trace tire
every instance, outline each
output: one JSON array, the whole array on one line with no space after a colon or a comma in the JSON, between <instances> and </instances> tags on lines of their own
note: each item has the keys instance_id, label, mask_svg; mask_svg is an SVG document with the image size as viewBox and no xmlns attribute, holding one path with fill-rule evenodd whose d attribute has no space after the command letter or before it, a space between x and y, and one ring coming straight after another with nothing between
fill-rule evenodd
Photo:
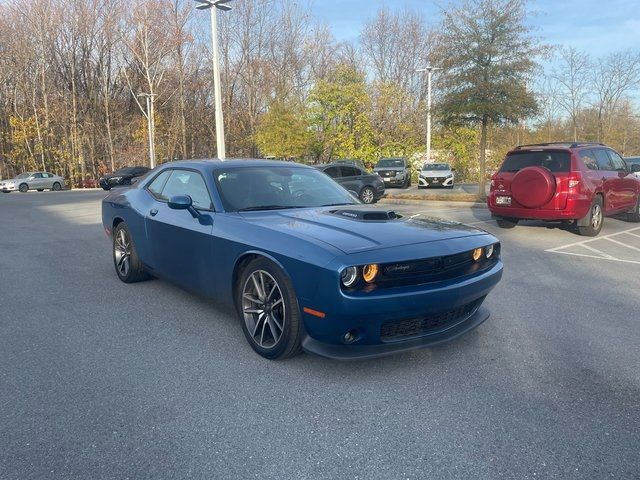
<instances>
[{"instance_id":1,"label":"tire","mask_svg":"<svg viewBox=\"0 0 640 480\"><path fill-rule=\"evenodd\" d=\"M636 201L636 205L634 210L628 213L628 220L636 223L640 222L640 194L639 194Z\"/></svg>"},{"instance_id":2,"label":"tire","mask_svg":"<svg viewBox=\"0 0 640 480\"><path fill-rule=\"evenodd\" d=\"M507 229L511 229L517 226L519 220L515 219L497 218L499 219L496 219L497 224L500 228Z\"/></svg>"},{"instance_id":3,"label":"tire","mask_svg":"<svg viewBox=\"0 0 640 480\"><path fill-rule=\"evenodd\" d=\"M45 190L43 189L37 189L38 192L42 192Z\"/></svg>"},{"instance_id":4,"label":"tire","mask_svg":"<svg viewBox=\"0 0 640 480\"><path fill-rule=\"evenodd\" d=\"M111 190L111 187L110 186L104 186L101 188L105 191L107 191Z\"/></svg>"},{"instance_id":5,"label":"tire","mask_svg":"<svg viewBox=\"0 0 640 480\"><path fill-rule=\"evenodd\" d=\"M599 234L604 224L603 201L601 195L596 195L586 216L578 222L577 230L580 235L585 236L594 237Z\"/></svg>"},{"instance_id":6,"label":"tire","mask_svg":"<svg viewBox=\"0 0 640 480\"><path fill-rule=\"evenodd\" d=\"M236 286L236 301L237 311L244 334L251 347L260 355L270 360L290 358L302 352L301 342L303 329L299 305L293 286L288 278L277 265L265 258L260 257L253 260L244 268Z\"/></svg>"},{"instance_id":7,"label":"tire","mask_svg":"<svg viewBox=\"0 0 640 480\"><path fill-rule=\"evenodd\" d=\"M61 191L62 189L61 184L59 182L55 182L52 187L52 191Z\"/></svg>"},{"instance_id":8,"label":"tire","mask_svg":"<svg viewBox=\"0 0 640 480\"><path fill-rule=\"evenodd\" d=\"M114 267L119 279L125 283L136 283L148 279L149 277L137 255L134 243L126 223L122 222L115 228L113 235L113 255Z\"/></svg>"},{"instance_id":9,"label":"tire","mask_svg":"<svg viewBox=\"0 0 640 480\"><path fill-rule=\"evenodd\" d=\"M29 188L27 184L25 183L23 183L19 185L19 190L21 193L25 193L28 192Z\"/></svg>"},{"instance_id":10,"label":"tire","mask_svg":"<svg viewBox=\"0 0 640 480\"><path fill-rule=\"evenodd\" d=\"M359 195L360 200L364 203L367 204L371 204L375 203L375 195L374 191L371 187L367 186L365 186L361 191Z\"/></svg>"}]
</instances>

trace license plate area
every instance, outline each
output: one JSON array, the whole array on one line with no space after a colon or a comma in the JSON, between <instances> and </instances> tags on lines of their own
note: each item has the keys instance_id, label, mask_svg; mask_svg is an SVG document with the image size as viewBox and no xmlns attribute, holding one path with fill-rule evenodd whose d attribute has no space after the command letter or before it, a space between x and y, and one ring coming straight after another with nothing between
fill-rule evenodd
<instances>
[{"instance_id":1,"label":"license plate area","mask_svg":"<svg viewBox=\"0 0 640 480\"><path fill-rule=\"evenodd\" d=\"M496 204L499 205L510 206L512 202L511 197L512 196L496 196Z\"/></svg>"}]
</instances>

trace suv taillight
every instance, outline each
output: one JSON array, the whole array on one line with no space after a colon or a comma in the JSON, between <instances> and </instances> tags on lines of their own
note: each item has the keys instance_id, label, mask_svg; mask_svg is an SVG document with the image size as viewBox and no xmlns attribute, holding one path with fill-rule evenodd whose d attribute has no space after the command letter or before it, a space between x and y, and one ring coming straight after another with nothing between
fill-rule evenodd
<instances>
[{"instance_id":1,"label":"suv taillight","mask_svg":"<svg viewBox=\"0 0 640 480\"><path fill-rule=\"evenodd\" d=\"M579 187L582 180L582 173L578 171L579 172L572 172L569 174L568 181L568 188L571 189L575 189Z\"/></svg>"}]
</instances>

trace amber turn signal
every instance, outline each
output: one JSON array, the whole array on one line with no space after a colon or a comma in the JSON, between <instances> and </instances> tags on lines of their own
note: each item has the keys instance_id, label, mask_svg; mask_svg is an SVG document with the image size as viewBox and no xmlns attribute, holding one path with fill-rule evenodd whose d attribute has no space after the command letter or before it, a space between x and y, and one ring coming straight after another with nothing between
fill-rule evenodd
<instances>
[{"instance_id":1,"label":"amber turn signal","mask_svg":"<svg viewBox=\"0 0 640 480\"><path fill-rule=\"evenodd\" d=\"M379 268L377 264L370 264L363 267L363 276L364 280L368 283L370 283L374 281L379 271Z\"/></svg>"}]
</instances>

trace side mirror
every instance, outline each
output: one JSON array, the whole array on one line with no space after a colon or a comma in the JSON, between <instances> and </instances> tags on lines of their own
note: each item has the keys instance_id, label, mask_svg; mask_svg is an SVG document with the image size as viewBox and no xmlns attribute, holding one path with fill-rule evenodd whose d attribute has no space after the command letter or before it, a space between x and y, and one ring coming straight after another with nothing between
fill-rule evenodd
<instances>
[{"instance_id":1,"label":"side mirror","mask_svg":"<svg viewBox=\"0 0 640 480\"><path fill-rule=\"evenodd\" d=\"M636 173L640 172L640 164L632 164L631 167L631 172Z\"/></svg>"},{"instance_id":2,"label":"side mirror","mask_svg":"<svg viewBox=\"0 0 640 480\"><path fill-rule=\"evenodd\" d=\"M178 195L170 198L168 204L169 208L176 210L188 210L192 208L192 198L187 195Z\"/></svg>"}]
</instances>

